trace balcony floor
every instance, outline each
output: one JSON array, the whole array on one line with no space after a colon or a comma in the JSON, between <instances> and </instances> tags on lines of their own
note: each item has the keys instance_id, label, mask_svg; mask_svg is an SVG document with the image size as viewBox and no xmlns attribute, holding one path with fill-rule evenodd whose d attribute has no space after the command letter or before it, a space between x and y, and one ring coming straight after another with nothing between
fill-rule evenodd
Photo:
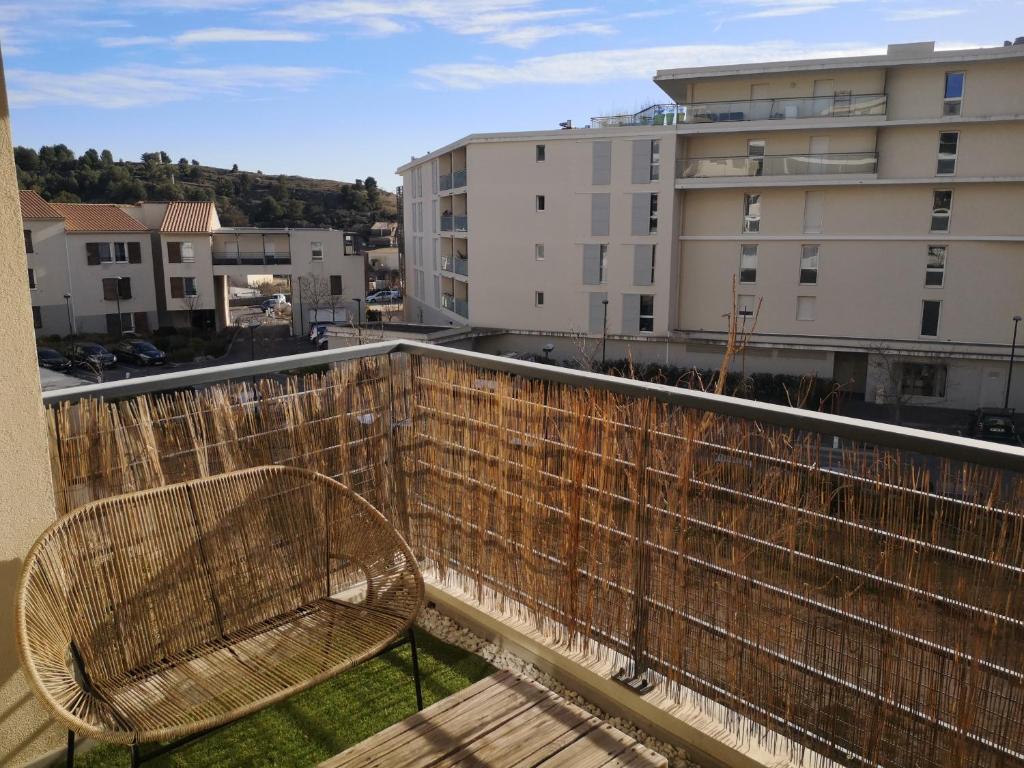
<instances>
[{"instance_id":1,"label":"balcony floor","mask_svg":"<svg viewBox=\"0 0 1024 768\"><path fill-rule=\"evenodd\" d=\"M409 649L408 644L237 722L178 750L145 763L153 768L177 768L217 766L268 766L306 768L316 765L415 713L415 695ZM441 700L485 678L495 670L478 656L417 631L417 641L425 707ZM103 743L75 756L77 768L120 768L130 764L130 749Z\"/></svg>"}]
</instances>

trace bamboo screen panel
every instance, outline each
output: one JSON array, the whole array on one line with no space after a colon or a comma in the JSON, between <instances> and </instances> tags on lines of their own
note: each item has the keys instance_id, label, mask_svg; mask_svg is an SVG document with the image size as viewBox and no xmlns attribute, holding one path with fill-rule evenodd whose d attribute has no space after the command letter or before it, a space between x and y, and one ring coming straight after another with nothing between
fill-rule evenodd
<instances>
[{"instance_id":1,"label":"bamboo screen panel","mask_svg":"<svg viewBox=\"0 0 1024 768\"><path fill-rule=\"evenodd\" d=\"M1021 478L997 471L860 444L833 450L831 438L595 390L545 383L419 357L412 361L412 416L405 443L412 538L446 580L531 619L555 641L593 649L595 644L658 681L670 692L713 708L723 705L741 716L731 720L734 730L764 740L787 736L798 758L804 746L840 764L934 768L1024 766L1024 531Z\"/></svg>"}]
</instances>

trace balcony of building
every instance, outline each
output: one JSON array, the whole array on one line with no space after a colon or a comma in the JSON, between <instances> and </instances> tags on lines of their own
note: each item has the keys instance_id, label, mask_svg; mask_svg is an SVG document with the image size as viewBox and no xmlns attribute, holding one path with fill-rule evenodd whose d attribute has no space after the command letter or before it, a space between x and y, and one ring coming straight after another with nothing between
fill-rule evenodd
<instances>
[{"instance_id":1,"label":"balcony of building","mask_svg":"<svg viewBox=\"0 0 1024 768\"><path fill-rule=\"evenodd\" d=\"M465 277L468 277L469 268L468 263L468 241L454 238L441 238L440 267L442 271Z\"/></svg>"},{"instance_id":2,"label":"balcony of building","mask_svg":"<svg viewBox=\"0 0 1024 768\"><path fill-rule=\"evenodd\" d=\"M643 727L685 751L697 765L870 765L890 768L1021 766L1024 746L1024 607L1018 599L1024 570L1024 450L999 445L540 364L409 342L386 343L147 377L48 393L51 461L58 516L95 500L265 464L299 468L332 478L364 497L408 542L426 581L426 599L457 625L452 637L483 635L502 649L494 660L516 654L568 687L570 697ZM276 765L310 765L414 712L407 647L254 717L206 738L241 765L274 755ZM492 747L473 765L546 765L528 756L555 731L569 744L581 740L575 721L561 729L535 712L517 730L487 741L486 711L478 707L421 744L453 763L467 741ZM425 639L424 688L430 704L491 671L479 658ZM435 765L418 741L377 763ZM428 731L432 710L369 741ZM146 592L166 611L179 610L177 601L160 599L163 580L151 573ZM128 747L102 747L89 765L115 765ZM447 308L457 311L461 281L444 278ZM55 578L48 599L75 592L71 581ZM424 611L420 627L440 627L436 614ZM648 765L630 753L621 764Z\"/></svg>"},{"instance_id":3,"label":"balcony of building","mask_svg":"<svg viewBox=\"0 0 1024 768\"><path fill-rule=\"evenodd\" d=\"M676 179L716 179L742 177L837 176L852 174L872 175L877 173L878 156L876 152L848 152L844 153L810 153L779 155L761 155L689 158L677 160Z\"/></svg>"},{"instance_id":4,"label":"balcony of building","mask_svg":"<svg viewBox=\"0 0 1024 768\"><path fill-rule=\"evenodd\" d=\"M443 194L466 187L468 181L466 147L460 147L438 158L438 189Z\"/></svg>"},{"instance_id":5,"label":"balcony of building","mask_svg":"<svg viewBox=\"0 0 1024 768\"><path fill-rule=\"evenodd\" d=\"M663 104L653 105L635 113L591 118L591 126L595 128L623 126L696 125L696 124L818 118L885 117L887 109L887 98L885 94L831 94L820 96L746 99L730 101L707 101L688 104Z\"/></svg>"},{"instance_id":6,"label":"balcony of building","mask_svg":"<svg viewBox=\"0 0 1024 768\"><path fill-rule=\"evenodd\" d=\"M442 201L442 208L440 216L440 232L447 233L459 234L468 232L468 195L464 192L453 194Z\"/></svg>"},{"instance_id":7,"label":"balcony of building","mask_svg":"<svg viewBox=\"0 0 1024 768\"><path fill-rule=\"evenodd\" d=\"M273 267L291 264L290 237L286 230L230 229L232 230L220 230L213 235L212 258L214 266L266 266Z\"/></svg>"}]
</instances>

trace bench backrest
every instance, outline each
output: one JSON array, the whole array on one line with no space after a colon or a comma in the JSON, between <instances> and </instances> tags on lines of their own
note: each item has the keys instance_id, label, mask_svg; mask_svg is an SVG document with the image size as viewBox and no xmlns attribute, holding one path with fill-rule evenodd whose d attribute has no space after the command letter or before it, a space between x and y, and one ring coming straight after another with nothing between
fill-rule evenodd
<instances>
[{"instance_id":1,"label":"bench backrest","mask_svg":"<svg viewBox=\"0 0 1024 768\"><path fill-rule=\"evenodd\" d=\"M33 553L57 600L66 600L70 633L87 675L96 682L111 679L235 632L283 615L331 592L330 540L358 536L363 523L385 524L370 506L343 486L310 471L281 467L261 467L94 502L65 516L50 530Z\"/></svg>"}]
</instances>

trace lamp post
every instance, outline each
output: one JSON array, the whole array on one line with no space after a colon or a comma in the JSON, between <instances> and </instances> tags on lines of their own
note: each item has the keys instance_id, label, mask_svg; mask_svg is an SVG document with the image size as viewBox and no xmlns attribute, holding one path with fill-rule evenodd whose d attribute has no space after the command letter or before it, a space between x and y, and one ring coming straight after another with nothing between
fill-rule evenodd
<instances>
[{"instance_id":1,"label":"lamp post","mask_svg":"<svg viewBox=\"0 0 1024 768\"><path fill-rule=\"evenodd\" d=\"M1004 411L1008 408L1014 361L1018 325L1022 319L1021 315L1016 315L1012 317L1013 323L1013 329L1006 388L1004 398Z\"/></svg>"},{"instance_id":2,"label":"lamp post","mask_svg":"<svg viewBox=\"0 0 1024 768\"><path fill-rule=\"evenodd\" d=\"M554 349L554 343L546 343L542 348L544 355L544 359L546 363L550 361L550 354Z\"/></svg>"},{"instance_id":3,"label":"lamp post","mask_svg":"<svg viewBox=\"0 0 1024 768\"><path fill-rule=\"evenodd\" d=\"M361 341L361 298L354 298L354 302L356 303L357 315L356 319L357 335L357 341Z\"/></svg>"},{"instance_id":4,"label":"lamp post","mask_svg":"<svg viewBox=\"0 0 1024 768\"><path fill-rule=\"evenodd\" d=\"M67 314L69 326L69 334L73 336L75 335L75 330L72 318L71 307L70 301L72 297L70 293L64 293L63 297L66 303Z\"/></svg>"},{"instance_id":5,"label":"lamp post","mask_svg":"<svg viewBox=\"0 0 1024 768\"><path fill-rule=\"evenodd\" d=\"M607 327L607 313L609 300L606 298L602 300L603 308L603 321L602 344L602 368L604 367L606 358Z\"/></svg>"},{"instance_id":6,"label":"lamp post","mask_svg":"<svg viewBox=\"0 0 1024 768\"><path fill-rule=\"evenodd\" d=\"M120 296L120 285L123 278L120 276L115 276L115 296L117 304L117 310L119 334L119 338L123 337L124 330L123 329L123 318L121 313Z\"/></svg>"}]
</instances>

